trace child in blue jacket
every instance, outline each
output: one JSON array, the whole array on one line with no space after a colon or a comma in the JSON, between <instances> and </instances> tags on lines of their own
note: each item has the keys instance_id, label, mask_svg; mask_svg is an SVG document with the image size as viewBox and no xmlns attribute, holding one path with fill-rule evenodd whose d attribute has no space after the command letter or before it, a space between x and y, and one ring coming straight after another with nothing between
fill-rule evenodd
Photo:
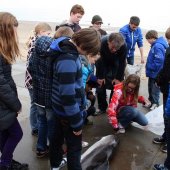
<instances>
[{"instance_id":1,"label":"child in blue jacket","mask_svg":"<svg viewBox=\"0 0 170 170\"><path fill-rule=\"evenodd\" d=\"M156 78L161 69L162 69L164 61L166 48L168 47L168 45L166 41L163 37L159 37L158 39L158 35L157 31L153 30L151 30L146 33L146 38L148 42L149 43L151 44L151 48L148 55L146 65L146 75L149 79L148 81L148 85L149 99L151 103L151 105L150 109L152 110L159 106L160 91L159 87L155 84Z\"/></svg>"}]
</instances>

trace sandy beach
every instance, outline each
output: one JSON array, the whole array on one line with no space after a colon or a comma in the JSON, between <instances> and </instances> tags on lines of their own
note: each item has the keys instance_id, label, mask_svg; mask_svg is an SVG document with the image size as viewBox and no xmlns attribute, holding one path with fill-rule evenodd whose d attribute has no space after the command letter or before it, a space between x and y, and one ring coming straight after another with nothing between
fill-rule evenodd
<instances>
[{"instance_id":1,"label":"sandy beach","mask_svg":"<svg viewBox=\"0 0 170 170\"><path fill-rule=\"evenodd\" d=\"M19 21L18 33L20 46L21 51L22 59L26 59L27 51L26 45L25 44L34 28L38 22L34 21ZM144 38L143 37L144 43L144 52L145 60L146 62L146 58L150 48L149 42L148 44L145 38L145 35L147 31L148 30L143 30L142 29ZM101 27L109 33L114 32L118 32L119 30L119 28L115 27L105 26ZM140 63L140 53L138 48L136 46L135 55L135 63ZM48 22L52 28L53 32L52 33L52 37L57 23L53 22ZM80 24L83 28L88 27L90 26L88 25L82 25ZM163 35L163 33L159 33L159 36Z\"/></svg>"}]
</instances>

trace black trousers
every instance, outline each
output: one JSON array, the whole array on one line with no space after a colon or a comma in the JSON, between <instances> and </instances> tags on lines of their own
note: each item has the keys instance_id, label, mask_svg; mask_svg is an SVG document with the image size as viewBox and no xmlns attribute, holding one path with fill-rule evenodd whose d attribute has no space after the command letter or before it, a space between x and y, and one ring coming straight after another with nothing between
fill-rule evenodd
<instances>
[{"instance_id":1,"label":"black trousers","mask_svg":"<svg viewBox=\"0 0 170 170\"><path fill-rule=\"evenodd\" d=\"M108 107L107 98L108 97L106 93L106 86L104 85L102 86L97 88L96 90L98 102L98 108L102 111L106 111L107 107ZM112 89L110 94L109 101L110 101L113 94L113 89Z\"/></svg>"}]
</instances>

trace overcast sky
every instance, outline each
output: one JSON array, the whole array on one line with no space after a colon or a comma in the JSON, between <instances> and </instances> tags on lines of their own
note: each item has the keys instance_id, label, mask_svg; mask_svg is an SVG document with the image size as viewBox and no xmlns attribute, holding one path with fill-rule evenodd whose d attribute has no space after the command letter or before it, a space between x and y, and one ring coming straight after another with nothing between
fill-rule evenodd
<instances>
[{"instance_id":1,"label":"overcast sky","mask_svg":"<svg viewBox=\"0 0 170 170\"><path fill-rule=\"evenodd\" d=\"M71 7L75 4L79 4L83 6L85 10L85 14L79 25L85 23L89 24L91 20L92 16L98 14L103 18L104 25L108 25L110 23L111 26L117 27L121 27L129 22L129 18L133 15L139 16L141 20L140 27L148 29L154 29L160 31L165 31L170 25L170 14L168 14L169 8L169 0L139 0L141 1L135 0L77 0L21 0L0 0L0 11L7 11L12 13L20 20L43 21L47 21L60 22L64 20L69 18L69 14Z\"/></svg>"}]
</instances>

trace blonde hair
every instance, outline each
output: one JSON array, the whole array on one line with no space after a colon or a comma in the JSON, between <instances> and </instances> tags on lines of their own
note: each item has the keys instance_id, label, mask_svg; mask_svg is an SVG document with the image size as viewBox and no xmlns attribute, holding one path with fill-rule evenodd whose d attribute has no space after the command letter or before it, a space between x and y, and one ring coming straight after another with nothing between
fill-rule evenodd
<instances>
[{"instance_id":1,"label":"blonde hair","mask_svg":"<svg viewBox=\"0 0 170 170\"><path fill-rule=\"evenodd\" d=\"M72 36L74 33L72 29L70 27L66 26L61 26L63 27L59 27L55 33L54 36L54 38L58 38L62 36L72 37Z\"/></svg>"},{"instance_id":2,"label":"blonde hair","mask_svg":"<svg viewBox=\"0 0 170 170\"><path fill-rule=\"evenodd\" d=\"M15 60L16 56L19 56L20 52L19 53L18 41L17 32L15 31L15 27L18 27L18 22L16 18L11 13L5 12L0 12L0 53L5 59L8 63L12 64Z\"/></svg>"},{"instance_id":3,"label":"blonde hair","mask_svg":"<svg viewBox=\"0 0 170 170\"><path fill-rule=\"evenodd\" d=\"M51 27L48 23L44 22L39 22L41 23L38 23L35 27L33 31L31 31L28 39L26 42L26 45L29 49L29 44L30 44L33 38L34 37L38 35L39 33L40 35L40 32L52 31Z\"/></svg>"},{"instance_id":4,"label":"blonde hair","mask_svg":"<svg viewBox=\"0 0 170 170\"><path fill-rule=\"evenodd\" d=\"M52 31L51 27L48 23L44 22L41 22L36 25L34 30L35 34L36 35L38 35L41 31L45 31L43 32L48 31Z\"/></svg>"}]
</instances>

